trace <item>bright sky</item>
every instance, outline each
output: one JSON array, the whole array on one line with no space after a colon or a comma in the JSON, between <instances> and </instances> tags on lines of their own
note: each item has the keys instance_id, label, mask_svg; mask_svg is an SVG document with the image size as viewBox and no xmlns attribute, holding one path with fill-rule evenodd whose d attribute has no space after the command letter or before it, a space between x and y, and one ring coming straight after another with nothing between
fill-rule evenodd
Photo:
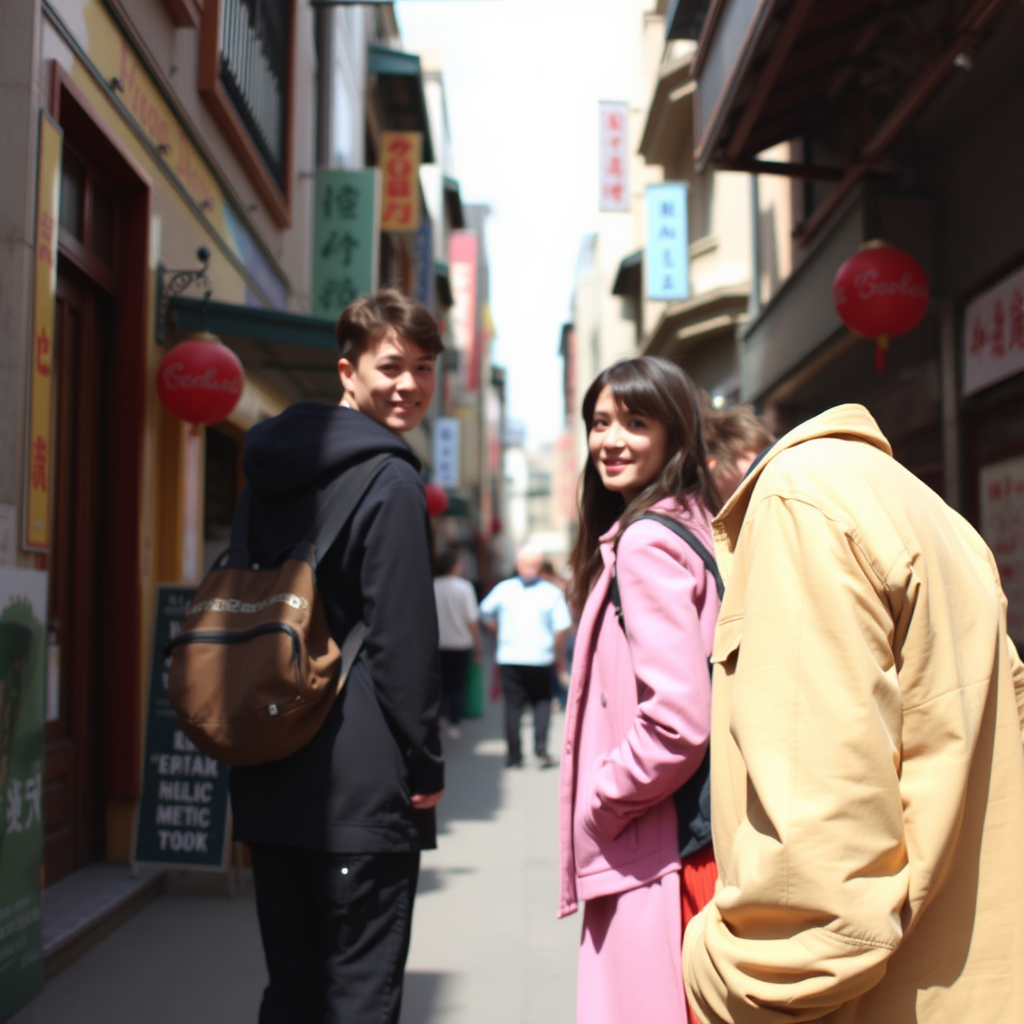
<instances>
[{"instance_id":1,"label":"bright sky","mask_svg":"<svg viewBox=\"0 0 1024 1024\"><path fill-rule=\"evenodd\" d=\"M486 232L491 269L491 303L497 334L494 360L509 370L509 415L526 422L530 447L553 440L562 425L561 362L557 355L561 326L569 319L575 264L582 236L597 230L597 113L599 100L634 100L641 70L643 11L652 6L648 0L398 0L395 5L406 50L436 49L441 52L455 160L463 201L492 205Z\"/></svg>"}]
</instances>

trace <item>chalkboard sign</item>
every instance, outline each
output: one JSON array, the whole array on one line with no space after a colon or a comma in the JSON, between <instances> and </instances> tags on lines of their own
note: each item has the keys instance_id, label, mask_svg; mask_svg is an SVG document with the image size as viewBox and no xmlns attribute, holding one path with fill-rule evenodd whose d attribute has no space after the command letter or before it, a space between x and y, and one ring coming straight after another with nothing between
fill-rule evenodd
<instances>
[{"instance_id":1,"label":"chalkboard sign","mask_svg":"<svg viewBox=\"0 0 1024 1024\"><path fill-rule=\"evenodd\" d=\"M145 752L143 792L136 821L133 863L192 869L221 870L227 867L228 835L228 767L200 753L180 729L167 697L168 661L163 655L164 647L179 631L196 588L174 585L158 585Z\"/></svg>"}]
</instances>

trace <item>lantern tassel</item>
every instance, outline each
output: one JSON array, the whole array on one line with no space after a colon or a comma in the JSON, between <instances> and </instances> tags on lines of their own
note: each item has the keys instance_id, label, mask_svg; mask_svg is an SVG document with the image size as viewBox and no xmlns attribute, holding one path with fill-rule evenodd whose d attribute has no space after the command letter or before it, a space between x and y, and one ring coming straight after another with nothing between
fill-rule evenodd
<instances>
[{"instance_id":1,"label":"lantern tassel","mask_svg":"<svg viewBox=\"0 0 1024 1024\"><path fill-rule=\"evenodd\" d=\"M875 358L875 366L876 372L880 373L884 371L886 367L886 354L889 348L890 340L887 335L881 335L876 339Z\"/></svg>"}]
</instances>

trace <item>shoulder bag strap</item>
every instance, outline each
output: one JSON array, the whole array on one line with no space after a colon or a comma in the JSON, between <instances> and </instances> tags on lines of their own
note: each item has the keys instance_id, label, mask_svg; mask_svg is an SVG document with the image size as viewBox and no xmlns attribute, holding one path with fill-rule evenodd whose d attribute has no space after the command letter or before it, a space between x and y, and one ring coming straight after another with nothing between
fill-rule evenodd
<instances>
[{"instance_id":1,"label":"shoulder bag strap","mask_svg":"<svg viewBox=\"0 0 1024 1024\"><path fill-rule=\"evenodd\" d=\"M724 595L724 584L714 557L700 540L686 527L673 517L647 512L640 516L639 519L648 519L659 522L683 539L700 558L714 578L720 602ZM610 587L610 595L620 627L625 631L624 617L617 579L617 565L614 569Z\"/></svg>"},{"instance_id":2,"label":"shoulder bag strap","mask_svg":"<svg viewBox=\"0 0 1024 1024\"><path fill-rule=\"evenodd\" d=\"M350 518L391 455L384 452L342 472L327 488L319 513L303 543L313 548L313 565L314 571L321 560L334 543Z\"/></svg>"}]
</instances>

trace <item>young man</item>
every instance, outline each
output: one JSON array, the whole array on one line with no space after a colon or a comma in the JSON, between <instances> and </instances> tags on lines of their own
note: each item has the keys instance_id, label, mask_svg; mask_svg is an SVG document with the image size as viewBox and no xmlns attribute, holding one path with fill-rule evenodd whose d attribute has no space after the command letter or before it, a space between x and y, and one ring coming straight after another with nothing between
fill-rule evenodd
<instances>
[{"instance_id":1,"label":"young man","mask_svg":"<svg viewBox=\"0 0 1024 1024\"><path fill-rule=\"evenodd\" d=\"M702 408L701 417L708 466L720 501L723 506L739 485L747 471L759 454L771 445L776 439L748 405L739 405L720 410L709 407Z\"/></svg>"},{"instance_id":2,"label":"young man","mask_svg":"<svg viewBox=\"0 0 1024 1024\"><path fill-rule=\"evenodd\" d=\"M507 751L506 766L517 768L523 765L520 735L522 712L527 703L532 704L534 719L534 750L541 768L551 767L554 763L547 750L547 741L553 676L562 672L565 660L565 639L572 622L564 596L558 587L539 577L544 558L541 552L525 547L516 558L517 575L496 585L480 605L481 622L497 636L497 660L504 698Z\"/></svg>"},{"instance_id":3,"label":"young man","mask_svg":"<svg viewBox=\"0 0 1024 1024\"><path fill-rule=\"evenodd\" d=\"M392 289L346 307L337 324L342 402L338 407L303 401L253 428L247 436L244 469L253 494L249 550L254 560L270 564L309 530L329 484L348 468L382 452L391 456L319 567L316 580L334 638L340 643L360 618L367 626L362 650L322 729L306 747L284 760L231 771L235 837L250 844L257 905L269 976L260 1012L259 1024L292 1024L325 1020L362 1024L397 1023L421 850L435 846L434 808L443 793L443 771L437 723L440 696L428 518L418 461L399 435L414 428L427 412L434 389L436 355L444 348L430 312Z\"/></svg>"},{"instance_id":4,"label":"young man","mask_svg":"<svg viewBox=\"0 0 1024 1024\"><path fill-rule=\"evenodd\" d=\"M683 964L688 999L703 1024L776 1024L815 1021L843 1024L922 1024L1024 1020L1024 891L1019 868L1024 841L1024 669L1007 634L1006 604L994 558L978 534L930 489L893 459L890 446L865 408L845 404L787 433L755 466L714 522L718 560L727 587L715 635L711 746L712 828L720 879L715 897L686 929Z\"/></svg>"}]
</instances>

